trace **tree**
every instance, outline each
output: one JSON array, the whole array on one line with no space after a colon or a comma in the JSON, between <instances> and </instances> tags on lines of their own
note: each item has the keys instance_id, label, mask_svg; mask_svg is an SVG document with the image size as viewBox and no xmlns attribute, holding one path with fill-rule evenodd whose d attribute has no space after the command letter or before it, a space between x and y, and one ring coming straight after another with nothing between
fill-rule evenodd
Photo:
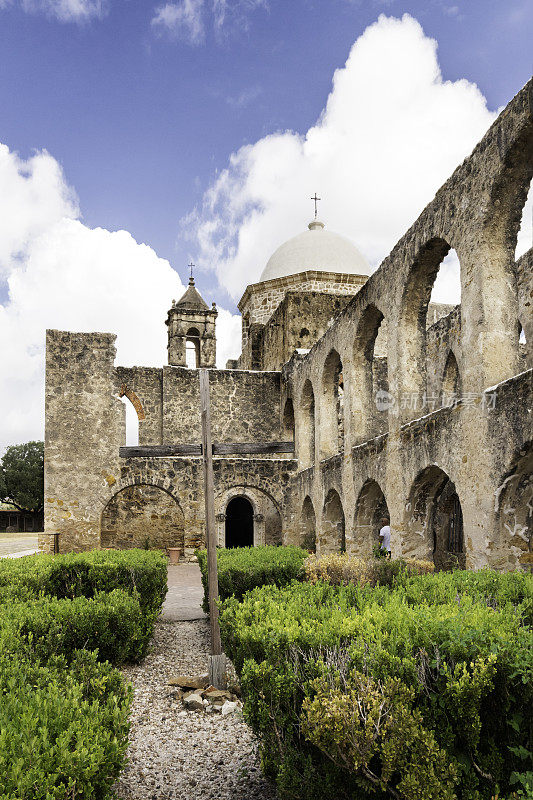
<instances>
[{"instance_id":1,"label":"tree","mask_svg":"<svg viewBox=\"0 0 533 800\"><path fill-rule=\"evenodd\" d=\"M9 446L0 462L0 501L10 503L18 509L24 511L41 512L44 505L44 443L40 441L31 441L24 444Z\"/></svg>"}]
</instances>

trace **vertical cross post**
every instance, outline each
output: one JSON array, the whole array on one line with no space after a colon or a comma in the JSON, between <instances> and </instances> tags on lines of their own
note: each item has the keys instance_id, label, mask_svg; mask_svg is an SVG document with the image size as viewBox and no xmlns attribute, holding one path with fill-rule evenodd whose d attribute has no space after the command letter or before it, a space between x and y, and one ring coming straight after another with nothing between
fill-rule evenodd
<instances>
[{"instance_id":1,"label":"vertical cross post","mask_svg":"<svg viewBox=\"0 0 533 800\"><path fill-rule=\"evenodd\" d=\"M211 636L211 655L209 659L209 675L210 683L217 688L224 688L225 680L225 657L222 652L218 607L216 603L218 596L217 545L214 506L214 483L210 409L209 373L206 368L199 369L203 463L205 510L207 554L208 558L208 590Z\"/></svg>"}]
</instances>

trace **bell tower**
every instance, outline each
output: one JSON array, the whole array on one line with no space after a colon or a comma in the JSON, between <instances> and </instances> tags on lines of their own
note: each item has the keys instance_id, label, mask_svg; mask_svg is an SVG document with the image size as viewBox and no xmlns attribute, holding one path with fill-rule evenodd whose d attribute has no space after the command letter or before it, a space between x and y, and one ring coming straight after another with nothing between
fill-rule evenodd
<instances>
[{"instance_id":1,"label":"bell tower","mask_svg":"<svg viewBox=\"0 0 533 800\"><path fill-rule=\"evenodd\" d=\"M191 273L187 290L178 302L173 301L167 317L166 324L168 328L168 365L196 368L205 367L216 367L216 343L215 326L218 313L213 302L211 310L199 293L195 286L194 278Z\"/></svg>"}]
</instances>

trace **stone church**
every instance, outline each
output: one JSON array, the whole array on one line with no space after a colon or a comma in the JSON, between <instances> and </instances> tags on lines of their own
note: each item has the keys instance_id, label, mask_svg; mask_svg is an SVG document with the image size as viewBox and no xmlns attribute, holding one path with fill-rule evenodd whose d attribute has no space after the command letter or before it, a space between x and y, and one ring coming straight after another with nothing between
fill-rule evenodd
<instances>
[{"instance_id":1,"label":"stone church","mask_svg":"<svg viewBox=\"0 0 533 800\"><path fill-rule=\"evenodd\" d=\"M531 80L503 111L469 157L455 171L373 274L357 247L316 220L276 250L264 268L259 281L247 287L238 305L242 316L242 354L223 369L216 369L216 308L207 306L192 281L184 294L168 311L168 365L157 368L116 366L113 333L46 332L45 532L58 533L61 552L104 547L178 547L186 560L204 543L204 509L198 368L209 368L218 542L222 546L297 543L315 551L371 554L383 516L390 517L393 554L433 559L437 566L525 568L532 563L533 480L532 476L533 250L515 260L516 239L533 171L533 84ZM453 249L460 263L461 303L454 307L430 303L432 288L442 260ZM139 420L139 445L126 447L125 403L132 403Z\"/></svg>"}]
</instances>

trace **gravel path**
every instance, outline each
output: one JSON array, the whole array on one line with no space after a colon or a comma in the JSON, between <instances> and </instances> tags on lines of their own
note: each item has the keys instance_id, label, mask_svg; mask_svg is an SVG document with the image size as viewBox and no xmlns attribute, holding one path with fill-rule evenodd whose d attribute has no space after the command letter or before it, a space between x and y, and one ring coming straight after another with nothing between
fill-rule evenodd
<instances>
[{"instance_id":1,"label":"gravel path","mask_svg":"<svg viewBox=\"0 0 533 800\"><path fill-rule=\"evenodd\" d=\"M152 649L141 665L126 668L124 672L135 688L128 756L129 761L116 787L120 800L267 800L275 800L276 792L260 773L255 738L238 713L224 717L184 711L181 702L176 699L173 688L167 685L169 677L179 674L198 674L206 672L209 636L209 626L207 620L156 623Z\"/></svg>"}]
</instances>

